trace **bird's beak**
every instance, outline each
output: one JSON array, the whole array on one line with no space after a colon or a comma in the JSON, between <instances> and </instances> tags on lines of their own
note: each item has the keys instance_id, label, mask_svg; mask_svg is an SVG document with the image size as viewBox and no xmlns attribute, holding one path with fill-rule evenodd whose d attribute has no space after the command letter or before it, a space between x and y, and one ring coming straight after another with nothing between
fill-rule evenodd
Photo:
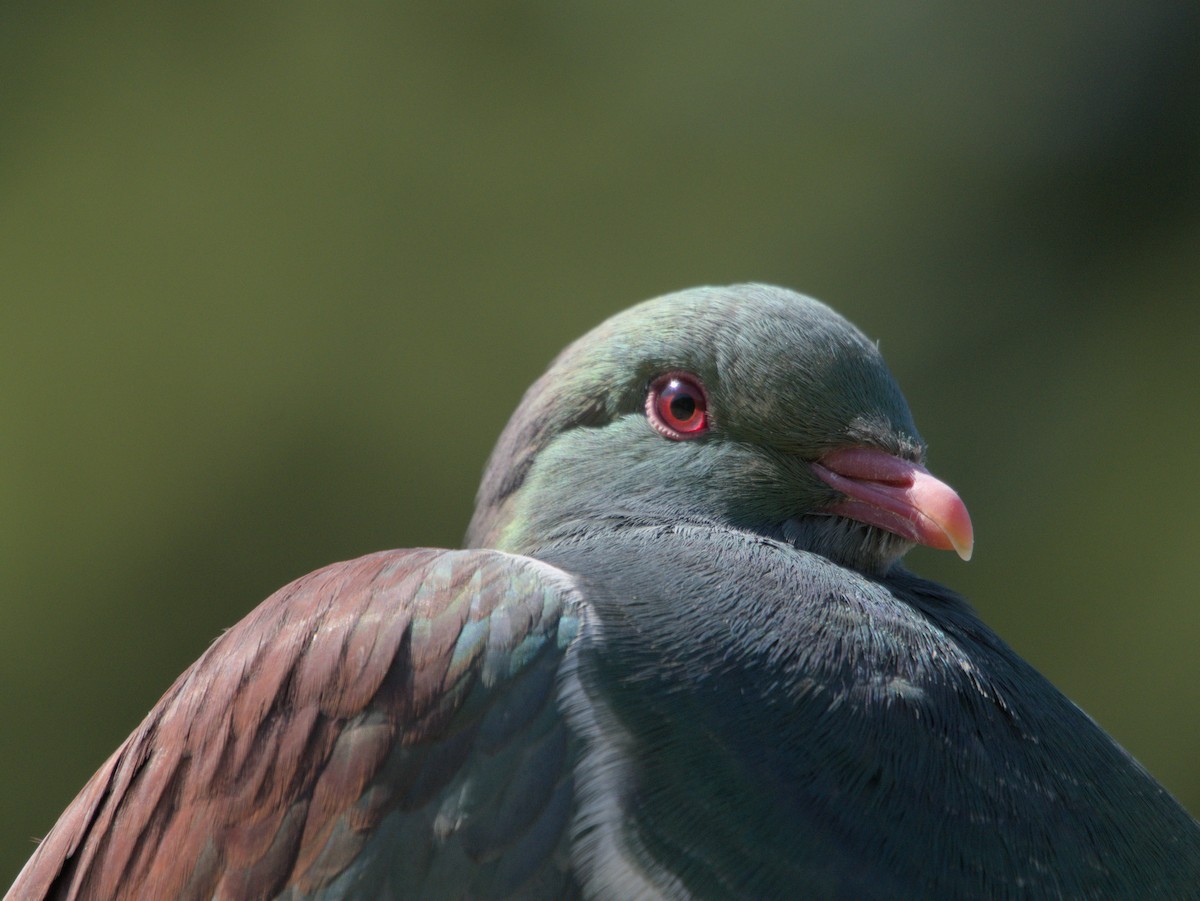
<instances>
[{"instance_id":1,"label":"bird's beak","mask_svg":"<svg viewBox=\"0 0 1200 901\"><path fill-rule=\"evenodd\" d=\"M929 473L923 466L869 447L850 447L831 452L810 465L816 475L845 496L825 511L884 529L914 542L938 549L953 549L964 561L970 559L973 546L973 530L967 509L955 491Z\"/></svg>"}]
</instances>

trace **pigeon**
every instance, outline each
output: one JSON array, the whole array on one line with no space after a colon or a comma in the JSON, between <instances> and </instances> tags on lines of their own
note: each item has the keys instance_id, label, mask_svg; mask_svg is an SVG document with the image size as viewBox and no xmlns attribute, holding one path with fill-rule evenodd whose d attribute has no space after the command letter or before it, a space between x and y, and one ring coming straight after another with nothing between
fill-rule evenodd
<instances>
[{"instance_id":1,"label":"pigeon","mask_svg":"<svg viewBox=\"0 0 1200 901\"><path fill-rule=\"evenodd\" d=\"M901 559L916 543L971 556L973 527L961 497L925 467L926 447L876 344L823 303L779 287L752 284L691 289L645 302L613 317L565 349L526 394L488 461L463 549L393 549L325 567L279 590L211 644L92 778L33 853L7 899L695 899L1200 898L1200 825L1138 762L988 628L959 594L905 570Z\"/></svg>"}]
</instances>

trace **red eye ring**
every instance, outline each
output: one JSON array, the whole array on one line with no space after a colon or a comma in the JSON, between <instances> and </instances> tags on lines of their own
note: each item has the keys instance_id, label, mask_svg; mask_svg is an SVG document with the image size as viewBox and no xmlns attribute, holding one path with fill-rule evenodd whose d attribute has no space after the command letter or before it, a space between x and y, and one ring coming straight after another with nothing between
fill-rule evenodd
<instances>
[{"instance_id":1,"label":"red eye ring","mask_svg":"<svg viewBox=\"0 0 1200 901\"><path fill-rule=\"evenodd\" d=\"M647 419L654 429L667 438L673 440L690 440L708 432L707 394L700 379L691 373L675 371L657 377L651 384L647 394L645 407Z\"/></svg>"}]
</instances>

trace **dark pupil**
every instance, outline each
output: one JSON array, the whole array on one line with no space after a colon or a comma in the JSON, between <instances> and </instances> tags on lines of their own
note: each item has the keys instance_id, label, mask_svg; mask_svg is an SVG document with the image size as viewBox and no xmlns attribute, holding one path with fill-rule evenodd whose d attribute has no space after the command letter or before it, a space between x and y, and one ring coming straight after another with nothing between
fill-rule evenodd
<instances>
[{"instance_id":1,"label":"dark pupil","mask_svg":"<svg viewBox=\"0 0 1200 901\"><path fill-rule=\"evenodd\" d=\"M695 399L689 395L678 393L669 401L669 407L672 414L675 418L681 421L685 421L691 418L695 412L696 408Z\"/></svg>"}]
</instances>

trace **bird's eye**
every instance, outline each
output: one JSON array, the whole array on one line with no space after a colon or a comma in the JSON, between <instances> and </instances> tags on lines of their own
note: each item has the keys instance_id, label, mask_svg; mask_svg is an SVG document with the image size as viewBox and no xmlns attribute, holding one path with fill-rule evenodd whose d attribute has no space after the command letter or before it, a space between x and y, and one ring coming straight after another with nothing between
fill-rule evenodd
<instances>
[{"instance_id":1,"label":"bird's eye","mask_svg":"<svg viewBox=\"0 0 1200 901\"><path fill-rule=\"evenodd\" d=\"M673 440L685 440L697 437L707 432L709 425L707 410L707 396L702 384L696 376L683 372L673 372L658 377L651 383L646 400L646 413L649 423L663 436Z\"/></svg>"}]
</instances>

